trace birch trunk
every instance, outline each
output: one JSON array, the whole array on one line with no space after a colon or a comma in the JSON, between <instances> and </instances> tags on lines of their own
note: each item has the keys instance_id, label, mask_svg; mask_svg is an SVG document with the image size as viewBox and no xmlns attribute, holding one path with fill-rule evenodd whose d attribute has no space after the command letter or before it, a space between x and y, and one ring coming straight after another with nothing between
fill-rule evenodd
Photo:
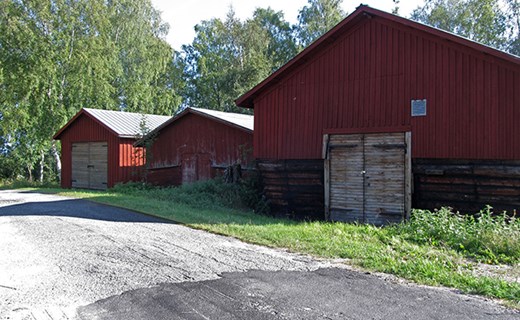
<instances>
[{"instance_id":1,"label":"birch trunk","mask_svg":"<svg viewBox=\"0 0 520 320\"><path fill-rule=\"evenodd\" d=\"M51 151L56 163L56 170L58 177L58 181L62 182L61 181L61 174L62 166L60 156L57 149L56 145L56 141L54 141L52 142Z\"/></svg>"},{"instance_id":2,"label":"birch trunk","mask_svg":"<svg viewBox=\"0 0 520 320\"><path fill-rule=\"evenodd\" d=\"M39 175L39 179L40 183L43 183L44 175L44 168L45 154L43 150L41 150L40 170Z\"/></svg>"},{"instance_id":3,"label":"birch trunk","mask_svg":"<svg viewBox=\"0 0 520 320\"><path fill-rule=\"evenodd\" d=\"M25 166L27 167L28 175L29 182L32 182L33 181L32 172L32 167L29 165Z\"/></svg>"}]
</instances>

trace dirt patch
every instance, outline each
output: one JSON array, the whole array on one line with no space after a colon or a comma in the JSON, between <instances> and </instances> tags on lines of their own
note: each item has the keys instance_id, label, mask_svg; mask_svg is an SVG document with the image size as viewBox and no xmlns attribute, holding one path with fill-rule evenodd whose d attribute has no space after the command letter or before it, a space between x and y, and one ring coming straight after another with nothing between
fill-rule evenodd
<instances>
[{"instance_id":1,"label":"dirt patch","mask_svg":"<svg viewBox=\"0 0 520 320\"><path fill-rule=\"evenodd\" d=\"M509 265L492 265L480 263L474 264L472 272L476 275L480 276L484 276L496 278L509 282L513 282L520 283L520 264L514 265L513 266Z\"/></svg>"}]
</instances>

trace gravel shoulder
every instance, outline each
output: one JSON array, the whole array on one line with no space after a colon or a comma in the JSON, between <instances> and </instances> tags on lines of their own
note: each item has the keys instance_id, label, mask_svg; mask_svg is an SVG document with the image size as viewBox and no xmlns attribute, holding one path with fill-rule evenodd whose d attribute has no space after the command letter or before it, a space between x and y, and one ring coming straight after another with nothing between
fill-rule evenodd
<instances>
[{"instance_id":1,"label":"gravel shoulder","mask_svg":"<svg viewBox=\"0 0 520 320\"><path fill-rule=\"evenodd\" d=\"M155 286L161 283L171 283L217 279L223 272L242 272L250 269L271 271L282 270L307 271L329 266L330 263L316 261L308 257L244 243L235 239L213 234L120 209L97 204L87 201L71 199L53 195L4 190L0 192L0 257L0 297L0 314L2 318L23 319L27 314L54 313L69 317L77 307L130 290Z\"/></svg>"}]
</instances>

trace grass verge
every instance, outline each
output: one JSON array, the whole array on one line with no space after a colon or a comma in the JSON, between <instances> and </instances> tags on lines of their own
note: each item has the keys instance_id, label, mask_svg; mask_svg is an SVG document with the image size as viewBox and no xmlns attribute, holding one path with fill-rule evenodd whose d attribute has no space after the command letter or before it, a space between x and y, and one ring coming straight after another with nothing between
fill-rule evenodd
<instances>
[{"instance_id":1,"label":"grass verge","mask_svg":"<svg viewBox=\"0 0 520 320\"><path fill-rule=\"evenodd\" d=\"M480 218L465 218L451 214L446 208L437 212L416 211L410 222L383 228L365 225L324 222L300 222L259 215L247 210L226 208L228 204L206 194L216 191L212 186L160 189L141 187L133 185L106 192L84 191L65 191L57 189L40 189L45 192L53 191L64 195L87 199L134 210L182 223L191 227L234 237L252 243L287 249L320 257L348 259L351 264L373 271L388 273L426 285L440 285L457 289L462 292L481 295L505 300L509 306L520 308L520 284L517 277L482 275L475 271L479 263L503 263L517 271L520 260L520 220L501 218L494 221L489 212L483 212ZM192 192L198 196L188 196ZM510 240L504 242L503 236Z\"/></svg>"}]
</instances>

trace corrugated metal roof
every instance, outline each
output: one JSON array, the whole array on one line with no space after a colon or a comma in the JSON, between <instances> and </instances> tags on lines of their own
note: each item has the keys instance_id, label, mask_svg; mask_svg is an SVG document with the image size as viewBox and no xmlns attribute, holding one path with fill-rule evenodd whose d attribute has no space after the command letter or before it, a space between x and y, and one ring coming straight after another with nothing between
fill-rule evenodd
<instances>
[{"instance_id":1,"label":"corrugated metal roof","mask_svg":"<svg viewBox=\"0 0 520 320\"><path fill-rule=\"evenodd\" d=\"M234 113L224 112L219 111L200 108L189 108L192 110L223 120L234 124L250 130L254 130L254 116L250 115Z\"/></svg>"},{"instance_id":2,"label":"corrugated metal roof","mask_svg":"<svg viewBox=\"0 0 520 320\"><path fill-rule=\"evenodd\" d=\"M111 130L115 132L119 137L132 138L141 133L141 123L144 118L148 131L152 131L172 117L168 116L163 116L159 115L145 114L126 112L96 109L84 108L83 110L106 126Z\"/></svg>"}]
</instances>

